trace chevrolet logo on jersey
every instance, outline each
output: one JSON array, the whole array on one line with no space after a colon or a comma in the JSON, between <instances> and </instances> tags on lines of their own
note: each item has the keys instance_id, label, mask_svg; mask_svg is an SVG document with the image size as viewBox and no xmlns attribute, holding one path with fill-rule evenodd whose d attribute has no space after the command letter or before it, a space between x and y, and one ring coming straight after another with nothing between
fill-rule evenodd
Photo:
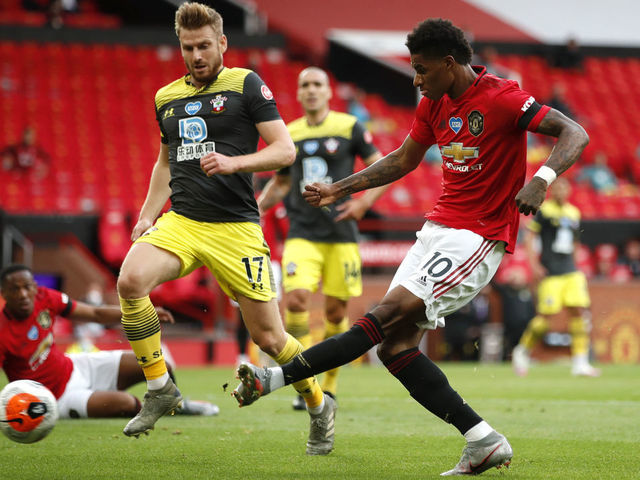
<instances>
[{"instance_id":1,"label":"chevrolet logo on jersey","mask_svg":"<svg viewBox=\"0 0 640 480\"><path fill-rule=\"evenodd\" d=\"M441 153L443 157L453 159L455 163L466 163L466 160L476 158L478 158L479 151L479 147L464 147L462 143L454 142L447 146L441 147Z\"/></svg>"},{"instance_id":2,"label":"chevrolet logo on jersey","mask_svg":"<svg viewBox=\"0 0 640 480\"><path fill-rule=\"evenodd\" d=\"M460 173L464 173L481 170L483 167L483 163L477 163L472 165L466 164L467 160L478 158L479 152L479 147L464 147L463 143L453 142L449 145L440 148L443 159L443 165L448 170ZM453 162L446 160L448 159L453 159Z\"/></svg>"}]
</instances>

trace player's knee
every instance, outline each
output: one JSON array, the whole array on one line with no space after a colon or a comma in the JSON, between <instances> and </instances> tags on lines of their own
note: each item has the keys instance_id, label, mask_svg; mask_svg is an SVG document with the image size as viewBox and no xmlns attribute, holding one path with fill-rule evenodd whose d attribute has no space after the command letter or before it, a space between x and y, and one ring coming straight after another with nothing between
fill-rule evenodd
<instances>
[{"instance_id":1,"label":"player's knee","mask_svg":"<svg viewBox=\"0 0 640 480\"><path fill-rule=\"evenodd\" d=\"M328 321L335 324L339 324L343 320L346 315L346 309L344 306L336 304L328 304L325 309L325 316Z\"/></svg>"},{"instance_id":2,"label":"player's knee","mask_svg":"<svg viewBox=\"0 0 640 480\"><path fill-rule=\"evenodd\" d=\"M383 340L378 346L376 352L379 359L383 362L385 362L406 349L404 346L399 345L395 342L391 341L387 339L383 339Z\"/></svg>"},{"instance_id":3,"label":"player's knee","mask_svg":"<svg viewBox=\"0 0 640 480\"><path fill-rule=\"evenodd\" d=\"M572 335L577 335L589 333L591 325L588 316L576 316L571 319L569 323L569 333Z\"/></svg>"},{"instance_id":4,"label":"player's knee","mask_svg":"<svg viewBox=\"0 0 640 480\"><path fill-rule=\"evenodd\" d=\"M133 298L140 298L148 294L145 287L142 275L140 273L133 271L123 271L118 278L117 283L117 290L120 297L128 299Z\"/></svg>"},{"instance_id":5,"label":"player's knee","mask_svg":"<svg viewBox=\"0 0 640 480\"><path fill-rule=\"evenodd\" d=\"M548 330L549 326L547 319L540 315L535 317L531 320L530 327L532 332L537 335L543 335Z\"/></svg>"},{"instance_id":6,"label":"player's knee","mask_svg":"<svg viewBox=\"0 0 640 480\"><path fill-rule=\"evenodd\" d=\"M286 297L286 307L289 311L294 312L304 312L308 310L309 298L309 292L302 290L295 290L288 293Z\"/></svg>"},{"instance_id":7,"label":"player's knee","mask_svg":"<svg viewBox=\"0 0 640 480\"><path fill-rule=\"evenodd\" d=\"M122 416L135 416L139 412L141 408L141 404L140 400L136 397L132 395L127 396L122 398L121 411Z\"/></svg>"}]
</instances>

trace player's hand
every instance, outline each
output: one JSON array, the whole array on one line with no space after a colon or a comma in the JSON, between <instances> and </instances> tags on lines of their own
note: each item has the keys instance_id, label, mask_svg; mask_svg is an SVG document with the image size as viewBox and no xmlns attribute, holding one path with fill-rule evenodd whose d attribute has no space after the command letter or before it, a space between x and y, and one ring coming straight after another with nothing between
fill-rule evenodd
<instances>
[{"instance_id":1,"label":"player's hand","mask_svg":"<svg viewBox=\"0 0 640 480\"><path fill-rule=\"evenodd\" d=\"M174 318L171 312L161 307L155 307L155 310L157 314L160 321L163 322L167 322L172 324L176 323L175 322Z\"/></svg>"},{"instance_id":2,"label":"player's hand","mask_svg":"<svg viewBox=\"0 0 640 480\"><path fill-rule=\"evenodd\" d=\"M148 219L140 218L134 227L131 236L131 241L135 241L146 232L149 228L153 226L153 221Z\"/></svg>"},{"instance_id":3,"label":"player's hand","mask_svg":"<svg viewBox=\"0 0 640 480\"><path fill-rule=\"evenodd\" d=\"M209 177L216 174L229 175L238 171L238 163L237 159L223 155L217 152L211 153L204 156L200 159L200 165L205 174Z\"/></svg>"},{"instance_id":4,"label":"player's hand","mask_svg":"<svg viewBox=\"0 0 640 480\"><path fill-rule=\"evenodd\" d=\"M345 202L340 205L336 206L336 211L341 213L335 217L334 221L353 220L359 221L358 220L362 219L369 207L362 199L358 198L351 198Z\"/></svg>"},{"instance_id":5,"label":"player's hand","mask_svg":"<svg viewBox=\"0 0 640 480\"><path fill-rule=\"evenodd\" d=\"M516 203L520 212L526 215L532 214L536 214L546 195L547 189L547 185L546 181L539 177L534 176L518 193L515 198Z\"/></svg>"},{"instance_id":6,"label":"player's hand","mask_svg":"<svg viewBox=\"0 0 640 480\"><path fill-rule=\"evenodd\" d=\"M311 206L318 207L322 207L335 202L339 197L333 193L334 188L332 184L316 183L312 183L305 186L305 191L302 192L303 197Z\"/></svg>"}]
</instances>

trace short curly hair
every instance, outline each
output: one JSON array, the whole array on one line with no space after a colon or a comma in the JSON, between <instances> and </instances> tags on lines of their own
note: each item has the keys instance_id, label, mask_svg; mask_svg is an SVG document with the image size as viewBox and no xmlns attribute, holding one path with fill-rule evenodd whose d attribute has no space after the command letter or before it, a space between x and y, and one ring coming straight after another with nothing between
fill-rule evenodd
<instances>
[{"instance_id":1,"label":"short curly hair","mask_svg":"<svg viewBox=\"0 0 640 480\"><path fill-rule=\"evenodd\" d=\"M430 18L418 24L410 34L408 34L406 44L409 50L410 54L419 54L427 58L451 56L456 60L456 62L463 65L471 63L473 51L462 30L454 25L448 20L437 18Z\"/></svg>"},{"instance_id":2,"label":"short curly hair","mask_svg":"<svg viewBox=\"0 0 640 480\"><path fill-rule=\"evenodd\" d=\"M0 285L4 285L6 278L10 275L17 272L24 271L32 272L30 268L24 265L20 264L12 264L7 266L0 271Z\"/></svg>"}]
</instances>

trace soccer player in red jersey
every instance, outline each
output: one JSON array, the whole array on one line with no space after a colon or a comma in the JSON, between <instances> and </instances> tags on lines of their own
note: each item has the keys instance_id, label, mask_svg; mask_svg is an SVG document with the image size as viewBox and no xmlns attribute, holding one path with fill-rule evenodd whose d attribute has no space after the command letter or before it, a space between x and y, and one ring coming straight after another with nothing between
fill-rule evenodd
<instances>
[{"instance_id":1,"label":"soccer player in red jersey","mask_svg":"<svg viewBox=\"0 0 640 480\"><path fill-rule=\"evenodd\" d=\"M424 331L444 324L442 318L469 302L492 278L504 253L513 251L518 229L519 211L527 215L537 211L545 197L549 184L575 162L588 142L588 136L582 127L559 112L539 104L513 81L501 79L470 63L472 51L461 30L444 19L428 19L417 26L407 39L414 75L414 84L423 94L409 135L400 147L360 172L330 185L317 183L307 186L305 196L310 204L320 207L330 204L346 195L392 182L407 174L419 165L430 145L437 143L443 156L443 192L412 247L398 269L387 293L380 303L343 334L327 340L301 353L290 363L271 369L262 369L246 364L239 367L239 393L246 398L245 405L283 385L344 364L356 358L378 343L378 355L386 367L405 387L413 398L431 412L457 428L467 441L459 464L441 475L478 474L490 468L509 464L513 453L508 441L477 414L452 388L443 372L417 348ZM545 164L525 186L526 130L557 137L556 145Z\"/></svg>"},{"instance_id":2,"label":"soccer player in red jersey","mask_svg":"<svg viewBox=\"0 0 640 480\"><path fill-rule=\"evenodd\" d=\"M55 344L53 336L53 326L57 316L67 317L106 324L119 324L121 315L119 306L95 306L72 300L64 293L37 285L29 268L23 265L11 265L0 271L0 291L6 303L0 314L0 365L10 381L25 379L40 382L52 391L57 401L61 418L104 417L124 417L134 415L139 411L141 405L138 399L124 390L146 379L133 353L120 350L65 355ZM218 413L217 406L203 402L190 401L178 413L189 414L213 415ZM157 308L160 320L173 322L173 318L169 311Z\"/></svg>"}]
</instances>

